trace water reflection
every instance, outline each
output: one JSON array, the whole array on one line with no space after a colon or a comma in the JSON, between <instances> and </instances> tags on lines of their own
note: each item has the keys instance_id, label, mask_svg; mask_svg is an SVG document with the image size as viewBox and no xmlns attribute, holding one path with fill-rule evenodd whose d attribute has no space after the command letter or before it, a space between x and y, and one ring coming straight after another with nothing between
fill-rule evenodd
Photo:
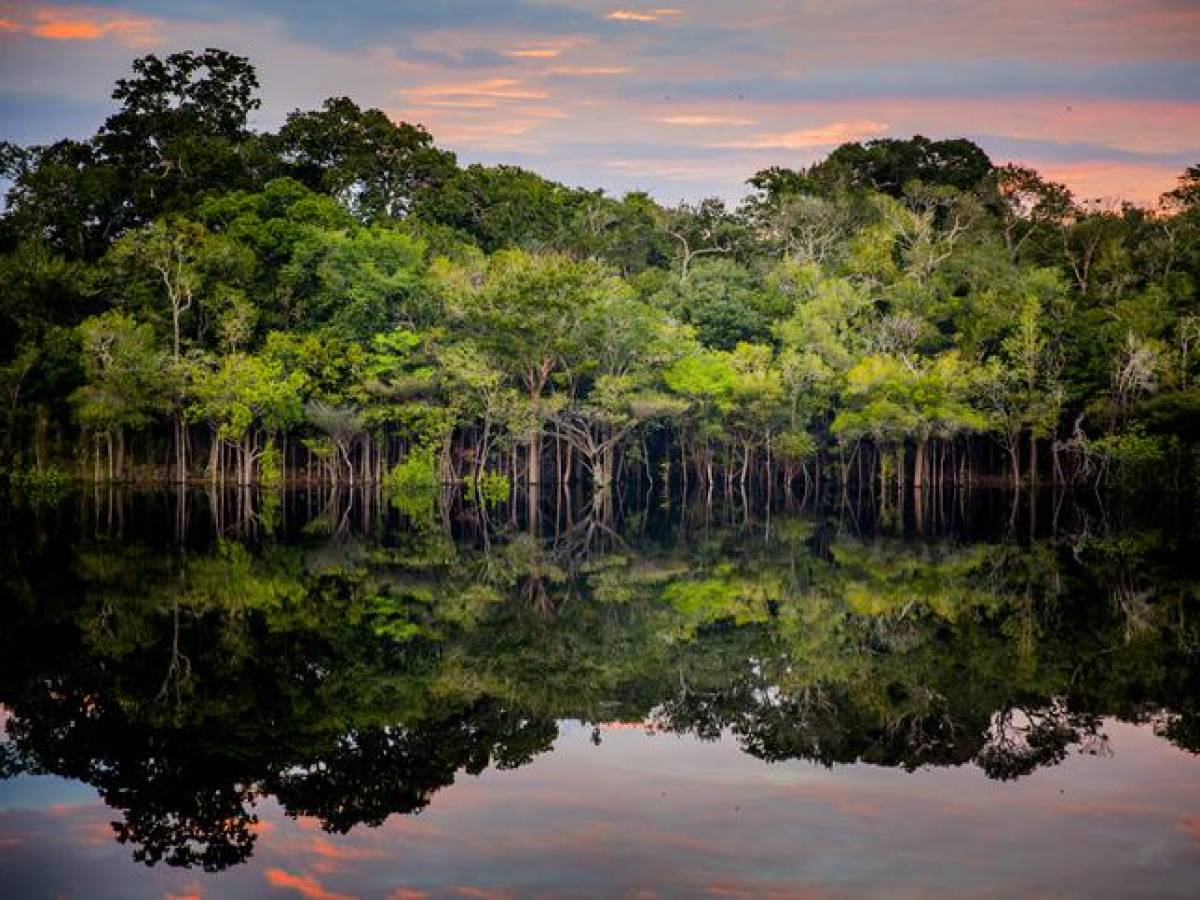
<instances>
[{"instance_id":1,"label":"water reflection","mask_svg":"<svg viewBox=\"0 0 1200 900\"><path fill-rule=\"evenodd\" d=\"M928 499L920 521L840 502L797 510L625 503L620 517L573 516L558 503L535 524L469 509L421 522L407 521L378 497L342 494L277 498L105 494L53 509L8 509L2 571L5 626L0 632L0 702L8 711L0 772L13 786L32 775L54 775L92 785L113 811L94 827L139 862L219 873L252 859L265 832L293 819L335 836L432 808L455 779L561 758L564 727L601 744L678 735L676 763L709 758L695 748L719 744L721 765L757 773L760 761L929 772L969 770L999 786L1082 756L1111 756L1114 722L1135 723L1161 747L1200 752L1200 624L1191 527L1162 515L1150 527L1106 509L1055 497L1036 499L1049 513L1011 515L1011 497ZM513 796L523 815L557 815L555 802ZM665 790L662 771L647 771L640 786L649 802ZM0 844L4 858L29 860L17 844ZM621 818L599 808L590 827ZM503 778L489 773L489 792L505 791ZM330 854L363 848L330 842Z\"/></svg>"}]
</instances>

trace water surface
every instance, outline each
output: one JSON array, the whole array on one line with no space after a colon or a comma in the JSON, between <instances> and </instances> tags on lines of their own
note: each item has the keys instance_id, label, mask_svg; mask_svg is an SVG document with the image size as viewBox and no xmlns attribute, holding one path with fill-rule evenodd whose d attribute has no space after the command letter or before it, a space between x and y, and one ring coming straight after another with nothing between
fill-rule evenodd
<instances>
[{"instance_id":1,"label":"water surface","mask_svg":"<svg viewBox=\"0 0 1200 900\"><path fill-rule=\"evenodd\" d=\"M1195 530L1174 503L995 495L935 498L886 517L848 497L791 509L731 501L707 507L628 497L619 516L600 522L548 501L538 527L469 509L413 521L369 497L291 495L284 500L108 493L5 509L0 684L5 733L0 768L0 883L17 896L699 896L1195 896L1200 882L1200 613Z\"/></svg>"}]
</instances>

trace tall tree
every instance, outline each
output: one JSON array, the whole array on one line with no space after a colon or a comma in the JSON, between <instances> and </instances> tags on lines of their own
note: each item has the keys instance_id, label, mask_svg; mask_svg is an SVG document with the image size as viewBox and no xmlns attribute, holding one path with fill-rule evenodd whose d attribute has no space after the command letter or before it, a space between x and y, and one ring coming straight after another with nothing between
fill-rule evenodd
<instances>
[{"instance_id":1,"label":"tall tree","mask_svg":"<svg viewBox=\"0 0 1200 900\"><path fill-rule=\"evenodd\" d=\"M366 221L403 216L432 192L436 192L455 171L454 154L435 148L430 134L420 125L393 121L380 109L363 109L347 97L327 98L319 111L292 111L276 138L284 162L291 174L310 188L334 195Z\"/></svg>"}]
</instances>

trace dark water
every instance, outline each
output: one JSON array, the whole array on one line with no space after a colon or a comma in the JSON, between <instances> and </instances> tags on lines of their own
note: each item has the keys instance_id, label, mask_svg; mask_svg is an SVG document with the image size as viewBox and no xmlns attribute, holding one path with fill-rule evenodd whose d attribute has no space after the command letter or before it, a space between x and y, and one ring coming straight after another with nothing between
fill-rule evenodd
<instances>
[{"instance_id":1,"label":"dark water","mask_svg":"<svg viewBox=\"0 0 1200 900\"><path fill-rule=\"evenodd\" d=\"M976 493L932 499L883 513L852 498L790 510L734 501L682 508L627 497L620 517L602 522L547 502L540 525L465 512L413 522L365 497L262 499L93 494L3 509L0 627L0 894L19 897L824 896L1199 896L1200 887L1200 543L1195 525L1174 500L1130 501Z\"/></svg>"}]
</instances>

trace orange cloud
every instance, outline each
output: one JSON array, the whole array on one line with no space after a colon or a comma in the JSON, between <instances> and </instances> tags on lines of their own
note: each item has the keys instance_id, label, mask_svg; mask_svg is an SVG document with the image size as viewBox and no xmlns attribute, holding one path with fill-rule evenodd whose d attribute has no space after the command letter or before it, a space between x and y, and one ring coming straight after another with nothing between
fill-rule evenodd
<instances>
[{"instance_id":1,"label":"orange cloud","mask_svg":"<svg viewBox=\"0 0 1200 900\"><path fill-rule=\"evenodd\" d=\"M388 895L388 900L426 900L429 895L427 892L402 886L395 889Z\"/></svg>"},{"instance_id":2,"label":"orange cloud","mask_svg":"<svg viewBox=\"0 0 1200 900\"><path fill-rule=\"evenodd\" d=\"M604 76L630 74L635 70L625 66L614 66L610 67L598 66L557 66L546 69L546 74L551 75L574 76Z\"/></svg>"},{"instance_id":3,"label":"orange cloud","mask_svg":"<svg viewBox=\"0 0 1200 900\"><path fill-rule=\"evenodd\" d=\"M493 78L477 82L445 85L429 85L405 89L401 92L419 102L432 99L447 98L454 99L479 97L504 100L546 99L549 95L542 91L532 90L523 86L522 82L509 78Z\"/></svg>"},{"instance_id":4,"label":"orange cloud","mask_svg":"<svg viewBox=\"0 0 1200 900\"><path fill-rule=\"evenodd\" d=\"M556 58L561 55L563 51L559 48L544 47L542 48L532 48L509 51L505 54L510 57L524 59L549 59Z\"/></svg>"},{"instance_id":5,"label":"orange cloud","mask_svg":"<svg viewBox=\"0 0 1200 900\"><path fill-rule=\"evenodd\" d=\"M642 12L623 9L614 10L604 17L610 20L646 23L659 21L663 17L675 16L681 14L683 10L676 8L658 8Z\"/></svg>"},{"instance_id":6,"label":"orange cloud","mask_svg":"<svg viewBox=\"0 0 1200 900\"><path fill-rule=\"evenodd\" d=\"M304 875L293 875L279 868L269 868L264 874L268 883L274 887L293 890L309 900L352 900L351 896L330 891L325 888L314 878Z\"/></svg>"},{"instance_id":7,"label":"orange cloud","mask_svg":"<svg viewBox=\"0 0 1200 900\"><path fill-rule=\"evenodd\" d=\"M355 847L345 844L337 844L322 838L315 838L309 845L309 849L314 855L339 861L346 860L358 860L382 858L386 856L383 850Z\"/></svg>"},{"instance_id":8,"label":"orange cloud","mask_svg":"<svg viewBox=\"0 0 1200 900\"><path fill-rule=\"evenodd\" d=\"M500 104L496 99L480 98L443 99L437 98L424 98L419 100L419 104L423 107L446 109L461 109L476 110L497 108Z\"/></svg>"},{"instance_id":9,"label":"orange cloud","mask_svg":"<svg viewBox=\"0 0 1200 900\"><path fill-rule=\"evenodd\" d=\"M158 20L129 13L84 6L59 6L55 5L29 6L5 4L5 18L0 18L0 31L57 41L90 41L112 38L129 45L143 45L157 39Z\"/></svg>"},{"instance_id":10,"label":"orange cloud","mask_svg":"<svg viewBox=\"0 0 1200 900\"><path fill-rule=\"evenodd\" d=\"M845 142L856 141L878 136L888 130L888 124L871 120L833 121L821 126L793 131L761 134L734 141L715 143L710 146L719 147L749 149L803 149L837 145Z\"/></svg>"},{"instance_id":11,"label":"orange cloud","mask_svg":"<svg viewBox=\"0 0 1200 900\"><path fill-rule=\"evenodd\" d=\"M746 126L758 124L758 120L752 119L718 115L698 115L679 115L662 117L651 120L664 124L689 127L722 126Z\"/></svg>"},{"instance_id":12,"label":"orange cloud","mask_svg":"<svg viewBox=\"0 0 1200 900\"><path fill-rule=\"evenodd\" d=\"M75 829L81 839L82 843L88 846L106 846L112 843L114 839L114 828L112 824L105 822L92 822L83 824Z\"/></svg>"}]
</instances>

